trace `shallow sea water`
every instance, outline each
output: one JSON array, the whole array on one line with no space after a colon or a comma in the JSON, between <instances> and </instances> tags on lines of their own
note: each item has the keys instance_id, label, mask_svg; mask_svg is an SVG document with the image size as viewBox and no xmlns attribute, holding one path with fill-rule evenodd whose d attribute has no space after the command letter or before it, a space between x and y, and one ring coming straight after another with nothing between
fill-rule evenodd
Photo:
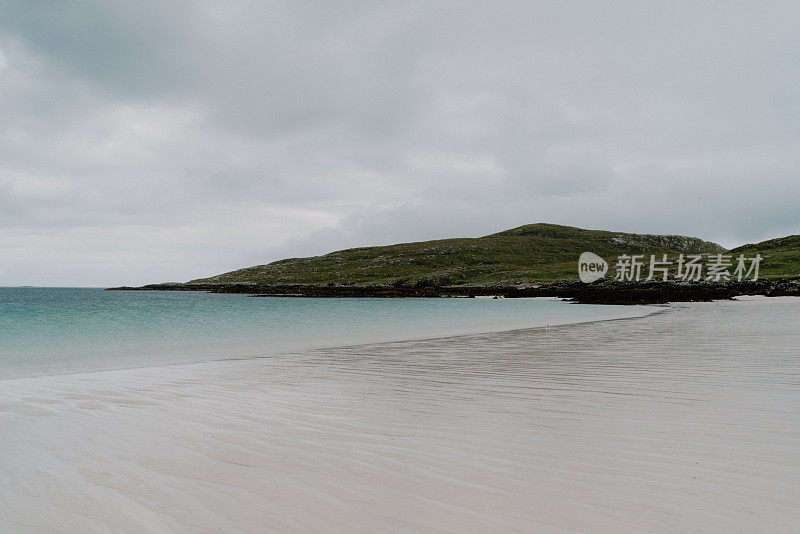
<instances>
[{"instance_id":1,"label":"shallow sea water","mask_svg":"<svg viewBox=\"0 0 800 534\"><path fill-rule=\"evenodd\" d=\"M107 291L89 288L0 288L0 379L230 359L268 357L282 352L363 343L439 337L449 335L496 331L644 315L653 311L643 307L581 305L542 299L452 299L432 298L410 299L365 298L251 298L247 295L157 291Z\"/></svg>"}]
</instances>

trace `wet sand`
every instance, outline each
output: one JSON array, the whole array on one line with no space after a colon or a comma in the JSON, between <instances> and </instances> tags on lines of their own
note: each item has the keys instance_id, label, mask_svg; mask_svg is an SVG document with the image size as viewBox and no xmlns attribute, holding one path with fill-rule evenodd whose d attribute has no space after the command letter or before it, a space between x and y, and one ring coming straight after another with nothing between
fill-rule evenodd
<instances>
[{"instance_id":1,"label":"wet sand","mask_svg":"<svg viewBox=\"0 0 800 534\"><path fill-rule=\"evenodd\" d=\"M667 312L647 317L512 332L319 350L268 358L0 381L0 532L501 532L789 532L800 522L800 302L786 298L681 305Z\"/></svg>"}]
</instances>

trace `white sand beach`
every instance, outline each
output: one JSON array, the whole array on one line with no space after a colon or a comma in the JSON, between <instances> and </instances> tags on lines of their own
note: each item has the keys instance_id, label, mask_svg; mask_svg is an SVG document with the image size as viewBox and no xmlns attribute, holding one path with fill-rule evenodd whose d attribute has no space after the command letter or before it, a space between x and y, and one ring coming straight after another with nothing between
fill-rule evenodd
<instances>
[{"instance_id":1,"label":"white sand beach","mask_svg":"<svg viewBox=\"0 0 800 534\"><path fill-rule=\"evenodd\" d=\"M669 312L646 317L512 332L309 351L270 358L6 380L0 386L0 533L418 532L790 532L800 524L800 310L794 300L757 300L679 305Z\"/></svg>"}]
</instances>

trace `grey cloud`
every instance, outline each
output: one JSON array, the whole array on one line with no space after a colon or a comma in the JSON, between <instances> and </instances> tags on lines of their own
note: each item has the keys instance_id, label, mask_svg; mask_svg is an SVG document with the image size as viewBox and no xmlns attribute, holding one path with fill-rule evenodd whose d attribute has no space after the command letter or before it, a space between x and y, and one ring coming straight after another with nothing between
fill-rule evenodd
<instances>
[{"instance_id":1,"label":"grey cloud","mask_svg":"<svg viewBox=\"0 0 800 534\"><path fill-rule=\"evenodd\" d=\"M491 2L273 2L76 2L4 2L0 10L0 246L9 253L0 268L0 283L108 284L187 279L286 256L323 253L341 247L487 233L536 220L618 230L699 235L728 245L800 231L798 188L800 52L796 24L800 9L795 3Z\"/></svg>"}]
</instances>

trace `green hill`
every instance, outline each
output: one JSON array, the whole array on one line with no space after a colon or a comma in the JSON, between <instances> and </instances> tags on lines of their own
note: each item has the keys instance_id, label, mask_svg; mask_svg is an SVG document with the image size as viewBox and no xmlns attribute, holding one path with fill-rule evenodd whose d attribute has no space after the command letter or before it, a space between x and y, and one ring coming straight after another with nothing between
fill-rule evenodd
<instances>
[{"instance_id":1,"label":"green hill","mask_svg":"<svg viewBox=\"0 0 800 534\"><path fill-rule=\"evenodd\" d=\"M765 278L789 278L800 277L800 234L773 239L754 244L744 245L733 249L729 252L734 255L743 254L748 257L752 257L759 253L763 258L762 263L761 276Z\"/></svg>"},{"instance_id":2,"label":"green hill","mask_svg":"<svg viewBox=\"0 0 800 534\"><path fill-rule=\"evenodd\" d=\"M669 235L647 235L583 229L565 226L539 223L520 227L478 238L461 238L348 249L308 258L294 258L242 269L204 279L192 280L190 284L254 283L263 284L323 284L354 285L358 284L431 285L517 283L539 283L562 279L577 279L577 260L582 251L592 251L611 263L618 255L665 253L672 255L691 253L717 253L726 251L721 246L692 237Z\"/></svg>"}]
</instances>

